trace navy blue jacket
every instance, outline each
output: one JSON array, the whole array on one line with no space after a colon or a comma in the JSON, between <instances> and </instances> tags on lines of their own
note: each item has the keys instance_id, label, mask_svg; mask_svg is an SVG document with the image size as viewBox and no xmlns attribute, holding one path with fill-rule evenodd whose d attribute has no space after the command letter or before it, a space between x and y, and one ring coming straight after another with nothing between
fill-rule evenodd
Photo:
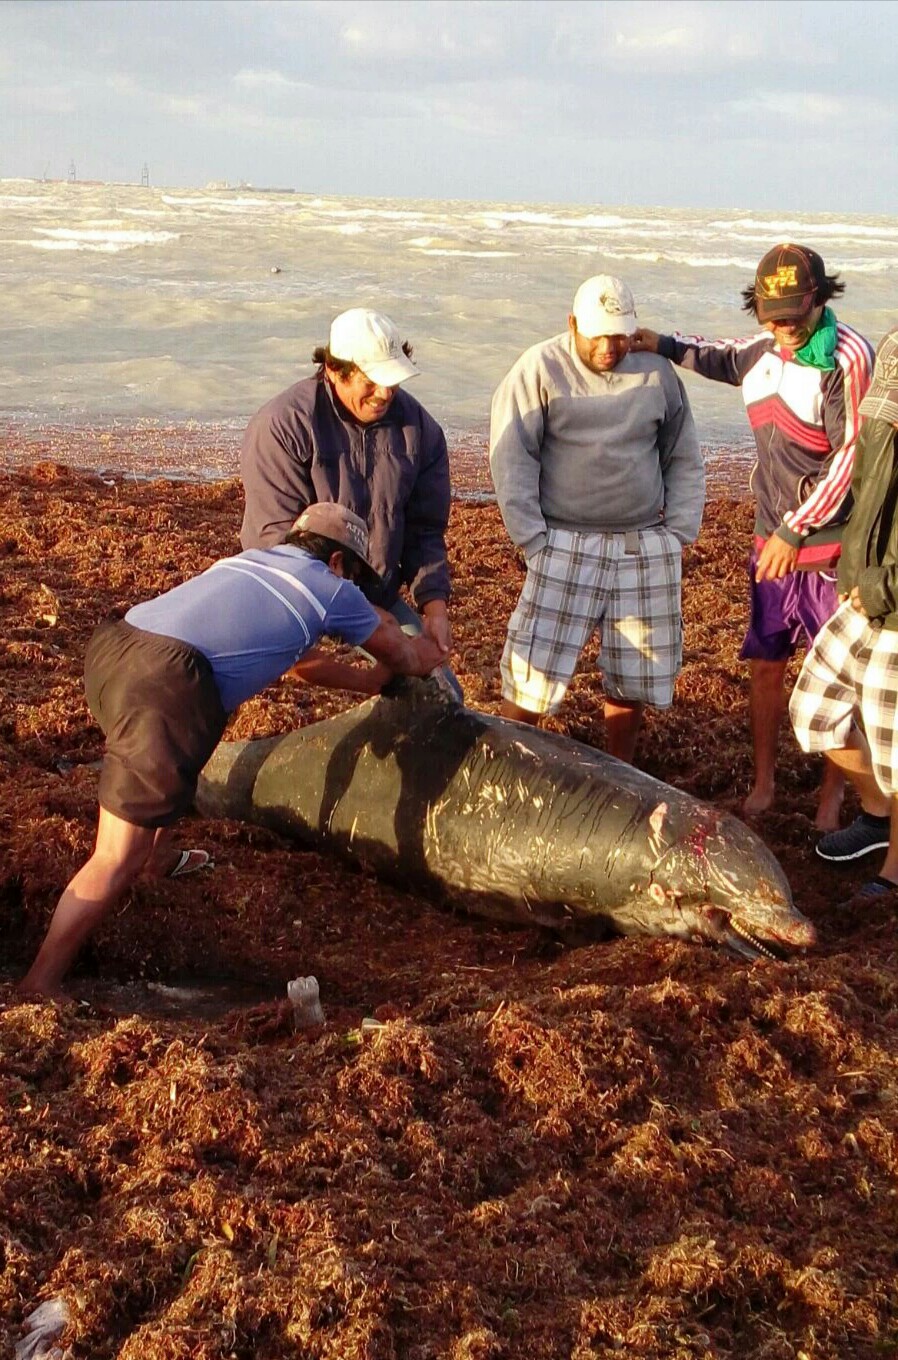
<instances>
[{"instance_id":1,"label":"navy blue jacket","mask_svg":"<svg viewBox=\"0 0 898 1360\"><path fill-rule=\"evenodd\" d=\"M299 513L308 504L319 501L340 502L362 517L369 527L370 560L385 581L380 595L366 592L380 606L390 608L406 584L418 609L432 599L449 600L450 586L445 539L450 506L449 462L445 437L437 422L402 387L397 391L384 418L368 425L356 421L337 399L325 377L318 375L300 381L265 404L249 423L242 445L240 467L246 499L241 541L244 549L269 547L283 541Z\"/></svg>"}]
</instances>

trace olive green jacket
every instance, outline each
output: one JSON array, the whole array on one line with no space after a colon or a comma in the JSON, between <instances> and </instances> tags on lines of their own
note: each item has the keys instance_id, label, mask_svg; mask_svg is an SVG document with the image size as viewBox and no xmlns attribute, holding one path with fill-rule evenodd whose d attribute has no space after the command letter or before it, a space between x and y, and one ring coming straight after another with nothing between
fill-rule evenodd
<instances>
[{"instance_id":1,"label":"olive green jacket","mask_svg":"<svg viewBox=\"0 0 898 1360\"><path fill-rule=\"evenodd\" d=\"M844 534L838 572L838 591L846 595L857 585L863 607L869 618L885 627L898 630L898 441L898 428L885 420L872 418L863 422L857 446L852 483L854 507Z\"/></svg>"}]
</instances>

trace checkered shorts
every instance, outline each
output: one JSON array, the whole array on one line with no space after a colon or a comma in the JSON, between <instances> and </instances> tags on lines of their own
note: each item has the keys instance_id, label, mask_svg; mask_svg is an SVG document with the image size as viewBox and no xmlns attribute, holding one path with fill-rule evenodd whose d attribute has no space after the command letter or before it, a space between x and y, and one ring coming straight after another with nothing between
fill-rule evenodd
<instances>
[{"instance_id":1,"label":"checkered shorts","mask_svg":"<svg viewBox=\"0 0 898 1360\"><path fill-rule=\"evenodd\" d=\"M582 648L597 629L601 629L601 666L605 691L609 698L668 707L682 656L681 578L682 548L675 535L661 526L630 533L587 533L549 529L546 546L530 559L521 595L510 620L501 665L503 697L532 712L546 715L557 711L574 674Z\"/></svg>"},{"instance_id":2,"label":"checkered shorts","mask_svg":"<svg viewBox=\"0 0 898 1360\"><path fill-rule=\"evenodd\" d=\"M821 630L803 664L790 703L790 715L799 745L808 753L843 748L859 712L870 748L875 778L886 795L898 793L898 631L873 626L846 601Z\"/></svg>"}]
</instances>

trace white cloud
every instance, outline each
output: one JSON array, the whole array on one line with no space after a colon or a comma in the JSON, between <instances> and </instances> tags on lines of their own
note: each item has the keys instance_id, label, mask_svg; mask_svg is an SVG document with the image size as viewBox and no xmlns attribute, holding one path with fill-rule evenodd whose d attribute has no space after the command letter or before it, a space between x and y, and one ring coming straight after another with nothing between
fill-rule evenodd
<instances>
[{"instance_id":1,"label":"white cloud","mask_svg":"<svg viewBox=\"0 0 898 1360\"><path fill-rule=\"evenodd\" d=\"M886 103L861 96L839 95L809 91L759 91L749 96L729 101L726 107L728 113L740 117L783 119L812 128L824 128L840 121L850 123L854 121L860 125L892 121L895 116L894 107Z\"/></svg>"},{"instance_id":2,"label":"white cloud","mask_svg":"<svg viewBox=\"0 0 898 1360\"><path fill-rule=\"evenodd\" d=\"M692 47L694 40L693 34L684 27L653 32L642 32L629 35L620 31L615 33L615 45L620 49L641 51L662 49L666 51L679 48L688 49Z\"/></svg>"},{"instance_id":3,"label":"white cloud","mask_svg":"<svg viewBox=\"0 0 898 1360\"><path fill-rule=\"evenodd\" d=\"M160 102L164 109L180 117L186 117L199 120L208 118L208 106L205 100L195 96L188 97L180 96L164 96Z\"/></svg>"},{"instance_id":4,"label":"white cloud","mask_svg":"<svg viewBox=\"0 0 898 1360\"><path fill-rule=\"evenodd\" d=\"M23 113L43 115L71 115L77 112L81 106L78 83L68 84L64 82L43 84L28 82L19 87L15 93L15 105Z\"/></svg>"},{"instance_id":5,"label":"white cloud","mask_svg":"<svg viewBox=\"0 0 898 1360\"><path fill-rule=\"evenodd\" d=\"M386 0L368 0L339 32L340 43L353 59L377 66L418 63L423 77L430 78L435 66L444 66L444 73L454 79L460 70L466 78L474 66L492 62L507 66L520 46L521 35L528 32L532 12L542 10L542 5L519 4L514 11L508 3L498 5L482 0L477 3L447 3L443 0L434 0L423 6Z\"/></svg>"},{"instance_id":6,"label":"white cloud","mask_svg":"<svg viewBox=\"0 0 898 1360\"><path fill-rule=\"evenodd\" d=\"M129 74L116 72L108 76L105 81L106 88L117 94L128 96L139 95L141 91L138 82Z\"/></svg>"},{"instance_id":7,"label":"white cloud","mask_svg":"<svg viewBox=\"0 0 898 1360\"><path fill-rule=\"evenodd\" d=\"M731 106L734 112L744 115L759 113L778 118L782 117L812 124L824 124L839 116L841 100L830 95L811 92L781 92L764 92L743 100L732 101Z\"/></svg>"},{"instance_id":8,"label":"white cloud","mask_svg":"<svg viewBox=\"0 0 898 1360\"><path fill-rule=\"evenodd\" d=\"M706 71L713 76L729 71L747 69L763 60L767 66L794 60L793 54L800 50L802 67L831 63L838 57L833 44L826 45L805 22L802 3L766 3L762 0L747 0L738 6L703 0L681 0L674 6L660 6L656 0L630 0L613 5L594 4L585 9L574 5L555 6L554 48L575 66L624 69L639 75L650 69L668 76L672 57L677 58L677 75Z\"/></svg>"},{"instance_id":9,"label":"white cloud","mask_svg":"<svg viewBox=\"0 0 898 1360\"><path fill-rule=\"evenodd\" d=\"M233 84L238 87L263 94L267 93L275 95L297 92L316 93L316 87L309 82L295 80L274 69L241 69L233 76Z\"/></svg>"}]
</instances>

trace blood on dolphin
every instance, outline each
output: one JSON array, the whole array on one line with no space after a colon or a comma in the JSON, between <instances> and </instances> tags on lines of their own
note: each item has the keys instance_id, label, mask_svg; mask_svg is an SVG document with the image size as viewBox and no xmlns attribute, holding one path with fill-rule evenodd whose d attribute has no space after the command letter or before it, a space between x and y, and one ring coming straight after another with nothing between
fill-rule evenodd
<instances>
[{"instance_id":1,"label":"blood on dolphin","mask_svg":"<svg viewBox=\"0 0 898 1360\"><path fill-rule=\"evenodd\" d=\"M201 813L260 823L308 845L333 849L399 884L475 914L516 924L539 924L561 929L595 926L631 935L672 936L721 944L746 957L780 956L815 944L814 926L795 910L783 871L769 849L745 824L581 742L465 708L430 682L410 681L341 715L269 740L221 744L203 771L195 800Z\"/></svg>"}]
</instances>

